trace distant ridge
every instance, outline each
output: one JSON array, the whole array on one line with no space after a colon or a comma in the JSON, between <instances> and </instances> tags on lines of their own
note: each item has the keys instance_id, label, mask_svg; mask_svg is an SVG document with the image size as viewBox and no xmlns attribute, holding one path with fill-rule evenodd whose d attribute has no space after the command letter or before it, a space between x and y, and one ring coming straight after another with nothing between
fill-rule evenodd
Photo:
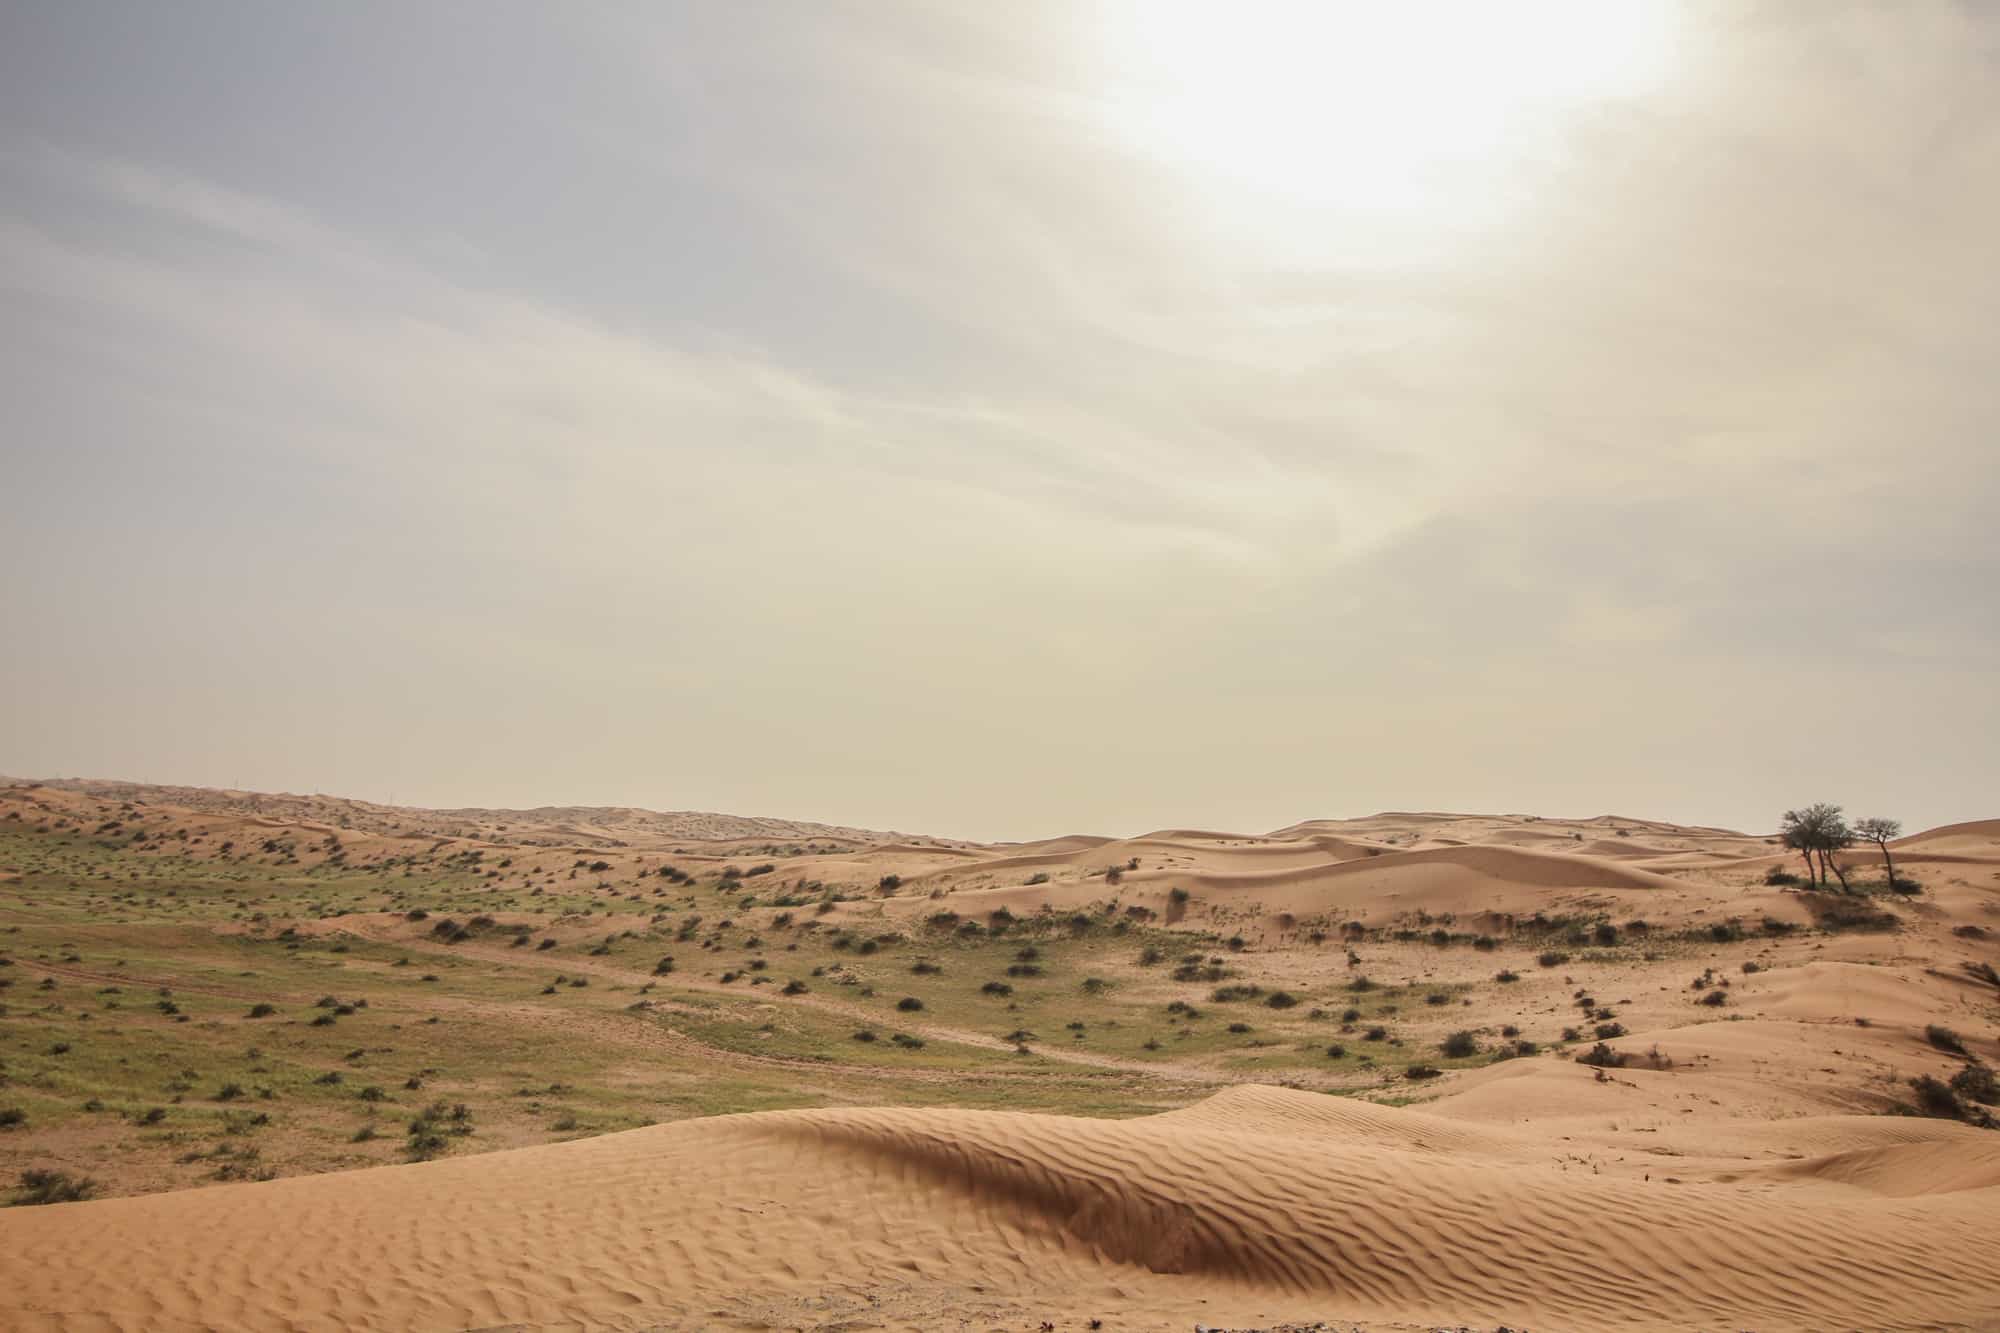
<instances>
[{"instance_id":1,"label":"distant ridge","mask_svg":"<svg viewBox=\"0 0 2000 1333\"><path fill-rule=\"evenodd\" d=\"M949 841L904 833L787 819L694 811L660 811L624 806L544 806L528 809L466 807L446 809L398 806L319 794L275 793L87 778L7 779L10 784L29 783L110 800L168 804L204 812L249 815L376 833L424 834L441 837L503 840L513 844L612 847L667 841L738 842L763 840L780 842L827 841L859 845L887 842L930 845L958 845Z\"/></svg>"}]
</instances>

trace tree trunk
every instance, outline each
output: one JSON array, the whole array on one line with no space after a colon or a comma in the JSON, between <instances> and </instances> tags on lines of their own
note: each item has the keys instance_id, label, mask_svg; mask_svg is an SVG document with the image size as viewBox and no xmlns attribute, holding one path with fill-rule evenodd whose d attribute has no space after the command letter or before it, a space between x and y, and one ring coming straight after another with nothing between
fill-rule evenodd
<instances>
[{"instance_id":1,"label":"tree trunk","mask_svg":"<svg viewBox=\"0 0 2000 1333\"><path fill-rule=\"evenodd\" d=\"M1812 852L1810 848L1802 846L1799 851L1807 866L1808 872L1807 879L1809 883L1816 881Z\"/></svg>"},{"instance_id":2,"label":"tree trunk","mask_svg":"<svg viewBox=\"0 0 2000 1333\"><path fill-rule=\"evenodd\" d=\"M1893 893L1896 889L1896 878L1893 866L1893 862L1885 839L1878 844L1885 860L1885 867L1888 879L1888 886Z\"/></svg>"},{"instance_id":3,"label":"tree trunk","mask_svg":"<svg viewBox=\"0 0 2000 1333\"><path fill-rule=\"evenodd\" d=\"M1843 893L1851 892L1847 878L1836 857L1831 853L1823 853L1823 854L1841 883Z\"/></svg>"}]
</instances>

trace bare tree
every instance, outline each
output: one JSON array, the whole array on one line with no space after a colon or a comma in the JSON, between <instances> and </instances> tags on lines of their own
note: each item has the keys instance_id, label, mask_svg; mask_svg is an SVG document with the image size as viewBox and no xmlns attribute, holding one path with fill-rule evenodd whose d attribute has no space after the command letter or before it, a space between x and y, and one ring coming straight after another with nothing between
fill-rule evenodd
<instances>
[{"instance_id":1,"label":"bare tree","mask_svg":"<svg viewBox=\"0 0 2000 1333\"><path fill-rule=\"evenodd\" d=\"M1855 836L1844 820L1840 806L1822 802L1784 813L1781 823L1781 840L1786 847L1800 852L1808 866L1809 876L1815 884L1824 885L1829 866L1840 881L1844 891L1849 887L1844 872L1832 853L1851 845Z\"/></svg>"},{"instance_id":2,"label":"bare tree","mask_svg":"<svg viewBox=\"0 0 2000 1333\"><path fill-rule=\"evenodd\" d=\"M1882 817L1867 817L1855 821L1852 832L1858 839L1876 844L1884 857L1888 886L1893 891L1898 883L1887 843L1901 836L1902 826L1899 820Z\"/></svg>"}]
</instances>

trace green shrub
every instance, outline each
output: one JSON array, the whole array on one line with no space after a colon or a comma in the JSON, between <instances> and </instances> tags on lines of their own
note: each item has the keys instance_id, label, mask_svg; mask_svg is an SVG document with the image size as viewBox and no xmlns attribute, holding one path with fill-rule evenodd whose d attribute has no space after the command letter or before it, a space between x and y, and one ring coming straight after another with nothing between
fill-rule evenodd
<instances>
[{"instance_id":1,"label":"green shrub","mask_svg":"<svg viewBox=\"0 0 2000 1333\"><path fill-rule=\"evenodd\" d=\"M92 1178L75 1176L63 1171L33 1168L22 1171L17 1192L10 1202L17 1207L83 1201L93 1196L99 1187Z\"/></svg>"}]
</instances>

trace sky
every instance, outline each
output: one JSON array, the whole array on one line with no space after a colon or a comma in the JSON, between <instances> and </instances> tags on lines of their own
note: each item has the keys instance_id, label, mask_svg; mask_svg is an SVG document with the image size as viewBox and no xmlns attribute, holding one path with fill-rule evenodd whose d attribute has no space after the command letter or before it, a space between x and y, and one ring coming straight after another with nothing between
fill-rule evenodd
<instances>
[{"instance_id":1,"label":"sky","mask_svg":"<svg viewBox=\"0 0 2000 1333\"><path fill-rule=\"evenodd\" d=\"M0 21L0 772L319 792L423 805L621 804L770 815L988 840L1200 826L1246 832L1385 809L1633 815L1768 831L1785 808L1821 798L1918 826L2000 815L2000 10L1968 3L1157 3L712 0L685 4L17 2Z\"/></svg>"}]
</instances>

